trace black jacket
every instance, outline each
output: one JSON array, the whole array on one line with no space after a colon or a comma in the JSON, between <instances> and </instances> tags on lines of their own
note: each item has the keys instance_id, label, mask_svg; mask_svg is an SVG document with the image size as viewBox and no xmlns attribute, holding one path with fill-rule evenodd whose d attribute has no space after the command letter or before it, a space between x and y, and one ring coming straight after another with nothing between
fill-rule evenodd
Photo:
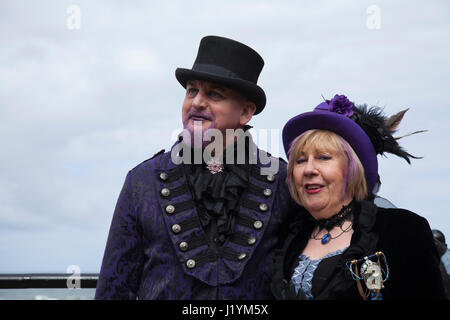
<instances>
[{"instance_id":1,"label":"black jacket","mask_svg":"<svg viewBox=\"0 0 450 320\"><path fill-rule=\"evenodd\" d=\"M354 212L353 233L350 245L342 254L327 258L321 261L316 270L312 282L312 294L315 299L362 299L357 288L357 284L346 267L346 262L371 255L380 250L385 254L389 268L389 278L384 284L385 288L381 291L383 299L446 299L439 267L439 258L428 222L422 217L407 210L379 208L369 201L363 201L356 204ZM298 257L306 246L309 237L315 225L313 218L307 213L301 213L296 220L290 223L285 233L285 237L276 253L274 273L271 287L273 293L277 299L301 299L305 295L300 291L297 295L290 280L295 269L298 264Z\"/></svg>"}]
</instances>

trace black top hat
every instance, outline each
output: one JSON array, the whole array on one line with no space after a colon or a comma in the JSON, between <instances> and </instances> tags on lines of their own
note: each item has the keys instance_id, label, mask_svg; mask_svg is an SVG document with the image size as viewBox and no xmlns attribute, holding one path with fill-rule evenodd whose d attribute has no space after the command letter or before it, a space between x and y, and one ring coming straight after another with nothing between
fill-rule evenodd
<instances>
[{"instance_id":1,"label":"black top hat","mask_svg":"<svg viewBox=\"0 0 450 320\"><path fill-rule=\"evenodd\" d=\"M266 103L266 97L264 91L257 84L258 77L264 65L262 57L253 49L239 42L227 38L215 36L206 36L201 40L197 56L192 69L177 68L175 74L177 79L184 88L188 80L205 80L215 82L237 91L243 94L251 101L255 103L256 107L255 114L261 113Z\"/></svg>"}]
</instances>

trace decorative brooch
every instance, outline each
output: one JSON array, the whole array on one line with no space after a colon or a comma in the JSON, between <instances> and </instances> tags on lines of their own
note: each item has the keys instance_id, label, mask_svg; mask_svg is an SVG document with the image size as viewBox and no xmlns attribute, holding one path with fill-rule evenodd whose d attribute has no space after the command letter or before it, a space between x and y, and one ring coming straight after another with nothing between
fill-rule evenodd
<instances>
[{"instance_id":1,"label":"decorative brooch","mask_svg":"<svg viewBox=\"0 0 450 320\"><path fill-rule=\"evenodd\" d=\"M219 173L223 171L223 165L221 161L219 159L215 158L211 158L211 159L207 161L207 169L213 174Z\"/></svg>"},{"instance_id":2,"label":"decorative brooch","mask_svg":"<svg viewBox=\"0 0 450 320\"><path fill-rule=\"evenodd\" d=\"M389 279L389 270L386 258L383 252L379 251L373 255L367 256L362 259L347 261L346 265L352 276L353 280L357 280L358 291L364 300L370 299L371 300L382 300L382 296L381 291L384 287L384 283ZM366 289L363 288L362 281L364 284Z\"/></svg>"}]
</instances>

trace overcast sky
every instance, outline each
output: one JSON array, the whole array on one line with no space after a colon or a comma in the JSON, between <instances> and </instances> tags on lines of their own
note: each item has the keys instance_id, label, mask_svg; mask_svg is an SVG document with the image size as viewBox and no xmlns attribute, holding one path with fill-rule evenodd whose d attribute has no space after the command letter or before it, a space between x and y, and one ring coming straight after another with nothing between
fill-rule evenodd
<instances>
[{"instance_id":1,"label":"overcast sky","mask_svg":"<svg viewBox=\"0 0 450 320\"><path fill-rule=\"evenodd\" d=\"M450 76L450 3L446 1L185 1L43 1L9 1L0 1L0 272L66 272L68 265L78 265L82 272L99 272L114 207L127 171L163 148L170 149L173 135L181 128L181 106L185 91L175 79L174 72L177 67L192 67L200 39L207 35L226 36L245 43L259 52L266 62L258 83L267 93L266 109L250 121L256 129L281 129L286 121L297 114L312 110L323 98L345 93L354 102L382 106L388 115L410 107L397 135L428 128L427 133L404 138L400 142L410 153L424 158L408 165L404 160L391 156L379 158L380 174L383 182L380 194L399 207L406 208L427 218L432 228L440 229L450 239L450 216L446 203L450 198L449 126ZM269 150L275 155L285 158L280 137L279 147Z\"/></svg>"}]
</instances>

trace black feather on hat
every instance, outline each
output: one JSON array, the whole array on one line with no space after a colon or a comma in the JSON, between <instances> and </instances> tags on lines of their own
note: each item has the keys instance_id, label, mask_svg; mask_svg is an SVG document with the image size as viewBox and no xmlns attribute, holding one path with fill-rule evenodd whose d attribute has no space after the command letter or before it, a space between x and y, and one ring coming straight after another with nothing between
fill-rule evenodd
<instances>
[{"instance_id":1,"label":"black feather on hat","mask_svg":"<svg viewBox=\"0 0 450 320\"><path fill-rule=\"evenodd\" d=\"M379 107L375 106L369 107L365 104L353 107L353 114L351 117L368 135L374 147L377 154L384 155L384 153L390 153L398 156L406 160L409 164L411 163L410 158L419 159L422 157L415 157L407 152L398 144L397 140L401 138L394 138L392 134L395 133L398 126L404 115L408 109L400 111L400 112L388 118L383 114L383 110ZM409 135L426 131L427 130L420 130L407 135Z\"/></svg>"}]
</instances>

